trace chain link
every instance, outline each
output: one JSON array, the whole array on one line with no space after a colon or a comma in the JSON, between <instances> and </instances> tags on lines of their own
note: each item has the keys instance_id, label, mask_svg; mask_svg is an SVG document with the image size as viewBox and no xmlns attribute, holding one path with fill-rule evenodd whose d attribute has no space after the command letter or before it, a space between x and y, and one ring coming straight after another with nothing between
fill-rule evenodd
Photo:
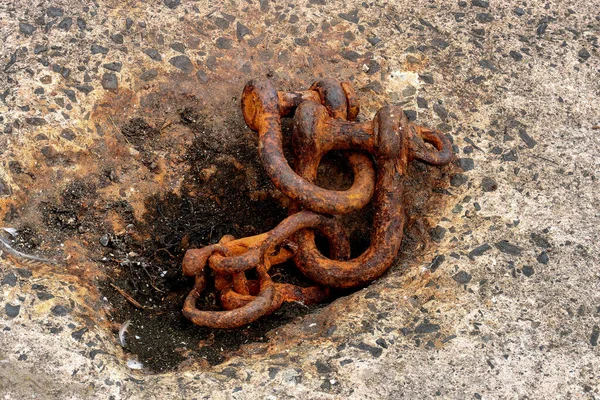
<instances>
[{"instance_id":1,"label":"chain link","mask_svg":"<svg viewBox=\"0 0 600 400\"><path fill-rule=\"evenodd\" d=\"M418 160L437 166L448 164L454 157L449 139L439 132L411 123L399 107L387 106L379 110L372 121L356 122L360 107L356 94L350 83L327 78L314 83L308 91L279 92L268 79L252 80L245 86L242 97L242 110L247 125L258 133L260 158L269 177L278 190L293 200L289 216L271 231L255 236L238 239L225 235L217 244L187 251L183 261L183 273L195 277L196 284L184 302L183 314L197 325L215 328L236 328L250 323L279 309L283 302L297 301L307 305L320 302L328 298L330 288L351 288L365 285L382 275L391 265L398 253L402 239L405 214L402 202L403 188L408 162ZM350 245L345 231L335 216L363 209L372 200L375 209L370 247L357 257L350 260ZM353 185L345 191L323 189L314 183L321 158L331 150L343 150L354 175ZM274 283L269 275L270 267L292 259L298 269L317 285L305 288L290 284ZM197 308L196 302L205 289L208 269L212 270L216 288L223 311L204 311ZM290 167L283 153L281 118L293 115L293 146L295 154L295 170ZM315 230L328 239L330 249L327 257L315 245ZM255 270L256 279L247 279L246 271Z\"/></svg>"}]
</instances>

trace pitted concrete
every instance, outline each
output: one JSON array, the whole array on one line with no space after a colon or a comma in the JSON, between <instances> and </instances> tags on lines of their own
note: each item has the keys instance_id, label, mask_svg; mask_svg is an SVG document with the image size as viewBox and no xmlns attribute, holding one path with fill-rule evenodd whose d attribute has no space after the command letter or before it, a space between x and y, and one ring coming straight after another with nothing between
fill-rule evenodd
<instances>
[{"instance_id":1,"label":"pitted concrete","mask_svg":"<svg viewBox=\"0 0 600 400\"><path fill-rule=\"evenodd\" d=\"M433 241L416 260L403 258L386 276L364 289L294 323L270 332L270 342L249 345L241 354L212 369L192 363L175 372L155 374L127 369L127 359L104 318L109 307L95 287L103 272L93 259L71 259L64 268L11 258L0 259L0 393L4 399L303 398L397 399L402 398L600 398L600 269L598 180L600 143L600 64L599 60L600 6L595 2L443 1L414 2L236 1L220 4L206 1L88 2L43 0L1 3L0 146L0 216L7 227L40 218L29 205L49 196L66 180L83 176L108 159L89 150L118 133L119 118L134 115L151 93L159 93L158 101L190 102L191 107L204 106L239 117L239 96L245 80L266 75L294 89L324 75L353 80L368 118L385 103L400 104L423 125L435 126L452 135L462 171L451 176L446 208L431 215ZM163 182L137 183L128 198L132 204L161 185L177 185L168 175ZM47 249L43 241L40 249L82 255L86 243L68 242L60 249ZM168 103L163 127L170 130ZM139 157L133 149L118 157Z\"/></svg>"}]
</instances>

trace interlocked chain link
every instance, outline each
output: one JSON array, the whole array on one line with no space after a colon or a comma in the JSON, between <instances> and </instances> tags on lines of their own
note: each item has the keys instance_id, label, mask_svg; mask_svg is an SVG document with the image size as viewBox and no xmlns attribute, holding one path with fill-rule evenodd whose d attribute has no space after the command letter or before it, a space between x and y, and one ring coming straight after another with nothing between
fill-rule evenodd
<instances>
[{"instance_id":1,"label":"interlocked chain link","mask_svg":"<svg viewBox=\"0 0 600 400\"><path fill-rule=\"evenodd\" d=\"M310 304L321 302L328 297L330 288L351 288L365 285L382 275L391 265L401 246L405 216L402 200L407 165L414 159L438 166L448 164L454 157L449 139L439 132L409 122L401 107L387 106L380 109L372 121L356 122L359 111L357 96L350 83L327 78L316 82L306 91L288 92L278 91L268 79L259 79L248 82L242 94L242 110L247 125L258 133L260 158L268 175L276 187L293 201L289 216L271 231L255 236L237 239L227 234L216 244L187 251L183 261L183 274L195 277L195 285L184 302L183 314L197 325L215 328L233 328L243 326L275 311L285 302L294 301ZM360 210L373 199L374 211L371 245L358 257L350 259L350 245L344 229L336 216ZM314 184L322 156L333 150L343 150L354 176L353 185L345 191L328 190ZM317 285L308 287L273 282L269 274L270 267L292 259L302 273ZM196 302L205 289L208 269L212 270L222 311L204 311L197 308ZM293 146L295 154L295 170L290 167L283 153L281 117L293 116ZM327 257L315 245L315 230L328 239L330 249ZM246 272L254 269L257 279L248 279Z\"/></svg>"}]
</instances>

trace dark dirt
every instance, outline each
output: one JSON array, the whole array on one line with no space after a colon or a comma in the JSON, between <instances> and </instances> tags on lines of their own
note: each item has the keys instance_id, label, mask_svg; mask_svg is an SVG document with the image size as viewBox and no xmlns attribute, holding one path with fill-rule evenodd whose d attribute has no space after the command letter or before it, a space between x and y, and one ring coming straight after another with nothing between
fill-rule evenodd
<instances>
[{"instance_id":1,"label":"dark dirt","mask_svg":"<svg viewBox=\"0 0 600 400\"><path fill-rule=\"evenodd\" d=\"M193 285L193 279L181 276L181 261L187 248L196 248L217 242L225 233L240 237L258 234L270 230L286 217L288 211L280 203L281 198L262 169L255 144L243 138L233 145L221 146L214 140L215 130L204 125L204 118L188 108L180 112L182 122L197 134L184 159L190 167L182 182L180 194L169 192L156 195L147 199L144 220L136 222L136 232L147 232L148 238L140 242L127 234L120 236L110 235L105 257L109 261L111 278L101 289L113 306L113 320L119 324L131 319L125 350L136 355L151 371L162 372L176 368L185 360L204 359L212 366L224 361L227 355L247 343L265 341L267 332L323 306L306 306L299 304L286 304L277 312L246 327L232 330L215 330L196 326L183 317L181 310L183 302ZM333 153L323 160L319 183L326 187L342 189L351 185L351 175L341 154ZM354 250L359 253L368 246L370 212L359 212L343 218L349 225ZM311 283L289 262L272 268L273 281L307 286ZM145 121L136 118L126 125L128 138L142 136L149 130ZM197 306L202 309L219 310L217 300L211 290L211 282ZM148 309L141 310L133 306L109 284L117 285ZM293 163L288 140L285 152ZM139 126L140 133L130 131Z\"/></svg>"},{"instance_id":2,"label":"dark dirt","mask_svg":"<svg viewBox=\"0 0 600 400\"><path fill-rule=\"evenodd\" d=\"M151 370L161 372L177 368L184 360L204 359L211 365L219 364L244 344L265 341L267 332L315 310L324 305L308 307L298 304L287 304L275 313L243 328L228 330L215 330L196 326L183 317L181 310L184 299L192 287L192 279L181 276L181 261L186 249L200 247L217 242L225 233L240 237L261 233L273 228L287 215L287 211L276 198L274 188L262 170L255 143L241 141L235 146L215 148L211 130L202 124L202 118L185 109L181 114L183 123L190 125L198 135L185 158L191 167L183 181L181 194L165 193L149 198L146 204L145 227L137 227L150 233L150 238L142 243L122 243L118 237L111 245L125 253L133 251L135 255L114 266L113 282L150 309L137 310L111 287L103 288L114 308L113 319L120 323L131 319L125 350L134 354ZM431 189L447 185L443 170L413 163L407 185L408 220L403 248L404 256L423 249L431 227L418 216L432 213L442 196ZM342 153L333 153L324 158L320 168L318 182L323 187L342 189L350 186L352 178ZM365 209L342 218L351 238L354 257L368 248L373 210L370 204ZM304 286L311 284L290 262L272 269L274 281L292 283ZM200 309L219 310L217 300L211 291L209 286L198 305ZM288 155L292 164L291 150L286 145ZM332 299L350 292L335 293ZM205 172L207 168L214 169L209 174ZM432 196L437 196L439 200L433 201Z\"/></svg>"},{"instance_id":3,"label":"dark dirt","mask_svg":"<svg viewBox=\"0 0 600 400\"><path fill-rule=\"evenodd\" d=\"M44 203L43 212L44 222L49 228L68 229L77 229L83 224L83 220L90 216L86 211L94 206L96 195L96 188L94 183L77 180L67 185L63 190L58 201L53 203ZM94 223L93 227L98 226Z\"/></svg>"}]
</instances>

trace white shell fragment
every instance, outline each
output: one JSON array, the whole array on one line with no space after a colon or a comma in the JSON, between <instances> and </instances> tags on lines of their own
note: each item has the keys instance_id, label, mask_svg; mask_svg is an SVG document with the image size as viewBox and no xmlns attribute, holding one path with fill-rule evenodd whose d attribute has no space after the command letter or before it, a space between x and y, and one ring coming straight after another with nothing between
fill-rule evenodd
<instances>
[{"instance_id":1,"label":"white shell fragment","mask_svg":"<svg viewBox=\"0 0 600 400\"><path fill-rule=\"evenodd\" d=\"M119 340L122 347L125 347L126 342L125 339L125 334L129 325L130 325L131 321L130 320L126 320L122 325L119 330Z\"/></svg>"},{"instance_id":2,"label":"white shell fragment","mask_svg":"<svg viewBox=\"0 0 600 400\"><path fill-rule=\"evenodd\" d=\"M9 233L11 236L16 237L18 236L18 232L17 229L8 227L9 228L6 227L2 228L5 232Z\"/></svg>"},{"instance_id":3,"label":"white shell fragment","mask_svg":"<svg viewBox=\"0 0 600 400\"><path fill-rule=\"evenodd\" d=\"M143 369L143 364L137 360L129 359L126 364L127 364L127 367L134 370L138 370Z\"/></svg>"}]
</instances>

